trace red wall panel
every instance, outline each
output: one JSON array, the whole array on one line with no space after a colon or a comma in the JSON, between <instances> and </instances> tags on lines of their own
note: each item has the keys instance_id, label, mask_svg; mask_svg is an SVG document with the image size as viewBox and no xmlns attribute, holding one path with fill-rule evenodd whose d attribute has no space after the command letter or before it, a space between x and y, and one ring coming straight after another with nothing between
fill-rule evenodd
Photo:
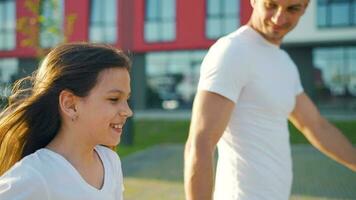
<instances>
[{"instance_id":1,"label":"red wall panel","mask_svg":"<svg viewBox=\"0 0 356 200\"><path fill-rule=\"evenodd\" d=\"M241 0L240 3L240 17L241 21L240 19L241 24L246 24L249 20L250 16L252 12L252 8L250 4L250 0Z\"/></svg>"},{"instance_id":2,"label":"red wall panel","mask_svg":"<svg viewBox=\"0 0 356 200\"><path fill-rule=\"evenodd\" d=\"M72 33L68 36L68 41L86 41L88 38L89 9L89 0L78 0L74 1L70 0L65 0L65 16L75 15L75 19L74 23L72 27L73 29ZM9 51L0 51L0 57L36 57L36 50L29 47L25 47L21 44L24 40L30 38L24 34L20 31L17 31L16 36L16 49ZM39 28L38 20L37 19L38 15L35 14L26 7L26 0L16 0L16 15L17 21L22 18L29 18L31 23L31 32L37 34L38 34ZM68 17L64 17L64 28L65 33L68 33L66 29L68 20L67 21ZM39 4L39 0L33 0L32 3Z\"/></svg>"},{"instance_id":3,"label":"red wall panel","mask_svg":"<svg viewBox=\"0 0 356 200\"><path fill-rule=\"evenodd\" d=\"M211 46L216 41L205 38L205 27L206 5L206 0L176 0L177 13L176 36L176 40L169 42L147 43L144 39L144 28L145 0L135 0L134 15L128 16L126 17L134 17L134 33L133 44L130 50L139 52L150 51L176 50L187 49L205 49ZM249 0L241 0L240 7L241 8L240 12L241 24L245 24L248 20L251 10L249 3Z\"/></svg>"},{"instance_id":4,"label":"red wall panel","mask_svg":"<svg viewBox=\"0 0 356 200\"><path fill-rule=\"evenodd\" d=\"M206 0L176 0L176 39L171 42L165 42L149 43L144 40L144 32L145 0L118 0L118 42L114 45L133 52L160 51L198 49L208 49L214 42L214 40L206 39L205 35ZM65 0L65 20L66 33L68 33L68 16L74 16L75 18L72 31L68 37L68 41L87 41L89 36L88 32L90 12L90 0ZM19 43L24 39L24 35L18 32L17 35L17 49L10 51L0 51L0 57L32 57L36 55L34 49L22 47ZM249 0L241 0L240 5L240 23L245 24L248 20L252 10L250 5ZM25 16L30 17L34 15L25 8L25 0L16 0L16 9L17 19ZM36 24L33 27L34 31L38 31Z\"/></svg>"},{"instance_id":5,"label":"red wall panel","mask_svg":"<svg viewBox=\"0 0 356 200\"><path fill-rule=\"evenodd\" d=\"M90 14L89 16L90 6L90 0L65 0L65 7L64 28L64 32L66 36L67 34L68 40L69 41L87 41L89 36L89 31L88 33L89 27L89 20ZM72 16L75 19L71 22L74 24L70 24ZM68 29L73 29L71 30Z\"/></svg>"},{"instance_id":6,"label":"red wall panel","mask_svg":"<svg viewBox=\"0 0 356 200\"><path fill-rule=\"evenodd\" d=\"M36 53L34 49L27 47L25 47L21 44L23 40L27 39L26 35L21 32L17 31L16 32L16 46L14 50L8 51L0 51L0 57L33 57ZM37 19L36 21L37 16L28 9L25 4L26 0L16 0L16 21L25 17L29 19L31 24L31 28L30 32L33 34L37 34L38 32L38 28Z\"/></svg>"},{"instance_id":7,"label":"red wall panel","mask_svg":"<svg viewBox=\"0 0 356 200\"><path fill-rule=\"evenodd\" d=\"M205 39L205 24L204 26L205 18L205 0L176 0L176 20L177 18L176 27L176 40L169 42L165 42L149 43L144 40L144 34L145 0L136 0L134 11L135 15L135 22L134 20L135 27L132 50L140 52L143 51L153 51L187 49L193 49L206 48L212 44L212 41Z\"/></svg>"}]
</instances>

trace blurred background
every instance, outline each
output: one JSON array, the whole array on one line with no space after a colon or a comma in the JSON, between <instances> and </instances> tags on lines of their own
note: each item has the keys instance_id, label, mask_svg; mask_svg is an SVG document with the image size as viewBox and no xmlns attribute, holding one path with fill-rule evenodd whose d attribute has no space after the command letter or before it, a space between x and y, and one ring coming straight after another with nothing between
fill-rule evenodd
<instances>
[{"instance_id":1,"label":"blurred background","mask_svg":"<svg viewBox=\"0 0 356 200\"><path fill-rule=\"evenodd\" d=\"M251 13L250 0L0 0L0 98L3 105L11 91L11 87L14 81L33 72L41 59L50 48L61 42L86 41L110 44L127 52L133 61L132 76L132 98L130 103L135 113L134 118L127 123L123 143L117 150L124 159L124 167L128 175L137 174L133 169L141 170L139 163L146 157L160 158L157 153L167 151L172 147L163 145L161 149L151 152L149 147L165 144L178 144L178 153L167 157L176 158L166 168L157 160L157 164L163 169L152 167L159 174L174 174L172 178L156 176L155 180L173 180L177 189L173 193L178 195L162 198L152 197L152 199L182 199L182 166L181 153L188 131L191 109L199 77L200 64L209 47L220 37L233 31L247 22ZM282 46L298 66L304 88L320 109L322 113L336 124L352 142L356 144L356 0L311 0L307 11L296 28L286 37ZM339 196L326 186L320 192L307 194L328 199L356 199L356 193L340 192L345 196ZM128 199L140 199L139 195L145 194L148 200L149 195L134 187L141 184L133 181L133 185L127 186L129 192ZM350 187L356 188L356 176L343 168L345 175L340 181ZM294 146L308 143L291 125L291 142ZM144 149L152 153L135 159L136 153ZM148 182L160 188L164 188L164 183ZM303 191L296 182L293 191ZM178 169L173 172L162 172L165 170ZM273 77L273 71L265 76ZM294 152L306 153L294 148ZM168 186L168 193L172 188Z\"/></svg>"}]
</instances>

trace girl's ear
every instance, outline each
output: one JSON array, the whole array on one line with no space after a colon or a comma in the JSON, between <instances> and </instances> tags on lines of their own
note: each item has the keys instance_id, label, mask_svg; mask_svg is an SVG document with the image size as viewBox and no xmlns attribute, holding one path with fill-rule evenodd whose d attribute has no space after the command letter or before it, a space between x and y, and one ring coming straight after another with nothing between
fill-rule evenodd
<instances>
[{"instance_id":1,"label":"girl's ear","mask_svg":"<svg viewBox=\"0 0 356 200\"><path fill-rule=\"evenodd\" d=\"M68 90L62 90L59 95L59 106L60 112L65 116L62 116L73 120L74 119L76 119L78 114L77 112L76 105L78 101L78 97Z\"/></svg>"}]
</instances>

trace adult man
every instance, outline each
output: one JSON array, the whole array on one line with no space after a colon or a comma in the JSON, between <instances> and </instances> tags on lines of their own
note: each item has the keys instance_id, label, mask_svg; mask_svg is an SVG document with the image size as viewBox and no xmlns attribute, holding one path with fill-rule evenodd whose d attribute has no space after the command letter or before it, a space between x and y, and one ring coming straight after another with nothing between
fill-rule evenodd
<instances>
[{"instance_id":1,"label":"adult man","mask_svg":"<svg viewBox=\"0 0 356 200\"><path fill-rule=\"evenodd\" d=\"M202 64L200 81L194 104L190 131L185 150L185 187L187 200L211 200L213 195L213 155L217 143L219 155L217 167L214 196L215 200L259 200L263 199L278 200L285 200L289 199L292 180L291 159L288 128L288 118L306 137L319 150L340 163L356 171L356 151L342 133L321 116L315 106L303 91L296 66L285 52L279 48L284 36L295 27L307 7L309 0L251 0L253 11L249 24L220 39L211 47Z\"/></svg>"}]
</instances>

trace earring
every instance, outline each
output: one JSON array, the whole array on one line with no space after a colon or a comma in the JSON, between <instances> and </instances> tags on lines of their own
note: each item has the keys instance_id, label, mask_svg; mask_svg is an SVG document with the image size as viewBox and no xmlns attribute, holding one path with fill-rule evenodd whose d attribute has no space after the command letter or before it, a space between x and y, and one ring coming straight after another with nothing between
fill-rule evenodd
<instances>
[{"instance_id":1,"label":"earring","mask_svg":"<svg viewBox=\"0 0 356 200\"><path fill-rule=\"evenodd\" d=\"M73 122L77 120L78 119L78 115L75 115L71 118L72 122Z\"/></svg>"}]
</instances>

